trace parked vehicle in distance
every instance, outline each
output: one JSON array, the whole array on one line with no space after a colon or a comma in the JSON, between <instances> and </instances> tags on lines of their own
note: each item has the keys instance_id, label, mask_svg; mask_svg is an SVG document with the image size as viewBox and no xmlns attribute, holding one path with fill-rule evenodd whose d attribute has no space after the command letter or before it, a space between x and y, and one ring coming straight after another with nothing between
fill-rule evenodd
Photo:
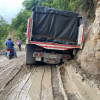
<instances>
[{"instance_id":1,"label":"parked vehicle in distance","mask_svg":"<svg viewBox=\"0 0 100 100\"><path fill-rule=\"evenodd\" d=\"M38 6L37 6L32 9L32 14L31 18L29 18L27 26L26 41L26 64L34 64L38 61L40 62L44 62L50 64L58 64L72 58L75 54L77 49L82 49L83 44L84 32L85 28L82 22L82 16L77 13L62 10L58 10L51 8L44 7Z\"/></svg>"}]
</instances>

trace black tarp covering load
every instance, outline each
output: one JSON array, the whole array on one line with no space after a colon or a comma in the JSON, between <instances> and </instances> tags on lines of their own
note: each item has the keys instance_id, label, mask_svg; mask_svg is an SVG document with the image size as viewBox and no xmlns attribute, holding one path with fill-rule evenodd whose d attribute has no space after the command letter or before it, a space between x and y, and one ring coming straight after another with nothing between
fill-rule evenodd
<instances>
[{"instance_id":1,"label":"black tarp covering load","mask_svg":"<svg viewBox=\"0 0 100 100\"><path fill-rule=\"evenodd\" d=\"M68 12L70 11L57 10L50 8L37 6L32 9L33 13L32 16L33 22L33 26L32 35L33 33L32 39L33 41L50 42L62 44L68 44L73 45L77 44L78 32L78 28L81 22L82 18L78 13Z\"/></svg>"}]
</instances>

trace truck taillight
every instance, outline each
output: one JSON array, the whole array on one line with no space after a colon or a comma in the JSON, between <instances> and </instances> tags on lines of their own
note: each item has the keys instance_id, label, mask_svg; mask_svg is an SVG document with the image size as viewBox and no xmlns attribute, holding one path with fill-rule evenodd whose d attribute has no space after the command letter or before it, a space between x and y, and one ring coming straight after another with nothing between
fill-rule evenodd
<instances>
[{"instance_id":1,"label":"truck taillight","mask_svg":"<svg viewBox=\"0 0 100 100\"><path fill-rule=\"evenodd\" d=\"M70 58L69 54L68 56L64 56L63 54L62 58L65 59L70 59Z\"/></svg>"},{"instance_id":2,"label":"truck taillight","mask_svg":"<svg viewBox=\"0 0 100 100\"><path fill-rule=\"evenodd\" d=\"M63 59L65 59L65 56L62 56Z\"/></svg>"},{"instance_id":3,"label":"truck taillight","mask_svg":"<svg viewBox=\"0 0 100 100\"><path fill-rule=\"evenodd\" d=\"M41 53L34 53L34 56L37 57L43 57L43 54Z\"/></svg>"},{"instance_id":4,"label":"truck taillight","mask_svg":"<svg viewBox=\"0 0 100 100\"><path fill-rule=\"evenodd\" d=\"M43 57L43 54L40 54L40 57Z\"/></svg>"},{"instance_id":5,"label":"truck taillight","mask_svg":"<svg viewBox=\"0 0 100 100\"><path fill-rule=\"evenodd\" d=\"M68 59L71 57L69 56L65 57Z\"/></svg>"},{"instance_id":6,"label":"truck taillight","mask_svg":"<svg viewBox=\"0 0 100 100\"><path fill-rule=\"evenodd\" d=\"M38 53L35 53L35 56L38 56Z\"/></svg>"}]
</instances>

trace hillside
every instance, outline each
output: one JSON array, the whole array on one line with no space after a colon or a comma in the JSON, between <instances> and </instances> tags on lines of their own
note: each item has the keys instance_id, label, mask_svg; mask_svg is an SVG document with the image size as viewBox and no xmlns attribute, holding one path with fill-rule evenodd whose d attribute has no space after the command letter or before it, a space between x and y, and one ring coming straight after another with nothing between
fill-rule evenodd
<instances>
[{"instance_id":1,"label":"hillside","mask_svg":"<svg viewBox=\"0 0 100 100\"><path fill-rule=\"evenodd\" d=\"M100 81L100 76L99 78L100 74L100 0L99 2L98 0L96 9L95 13L95 17L96 15L94 22L91 24L86 33L87 35L86 39L84 40L85 44L84 42L84 46L83 50L79 51L77 55L77 61L80 65L83 71L84 70L86 72L87 76L91 79L99 79Z\"/></svg>"}]
</instances>

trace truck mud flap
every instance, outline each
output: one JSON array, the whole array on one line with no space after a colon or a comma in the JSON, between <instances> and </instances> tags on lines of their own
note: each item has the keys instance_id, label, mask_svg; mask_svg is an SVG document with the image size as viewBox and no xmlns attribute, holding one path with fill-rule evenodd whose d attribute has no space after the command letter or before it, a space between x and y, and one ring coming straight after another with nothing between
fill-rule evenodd
<instances>
[{"instance_id":1,"label":"truck mud flap","mask_svg":"<svg viewBox=\"0 0 100 100\"><path fill-rule=\"evenodd\" d=\"M26 47L26 65L31 65L36 63L35 57L33 57L34 49L35 48L34 45L30 44L27 44Z\"/></svg>"}]
</instances>

